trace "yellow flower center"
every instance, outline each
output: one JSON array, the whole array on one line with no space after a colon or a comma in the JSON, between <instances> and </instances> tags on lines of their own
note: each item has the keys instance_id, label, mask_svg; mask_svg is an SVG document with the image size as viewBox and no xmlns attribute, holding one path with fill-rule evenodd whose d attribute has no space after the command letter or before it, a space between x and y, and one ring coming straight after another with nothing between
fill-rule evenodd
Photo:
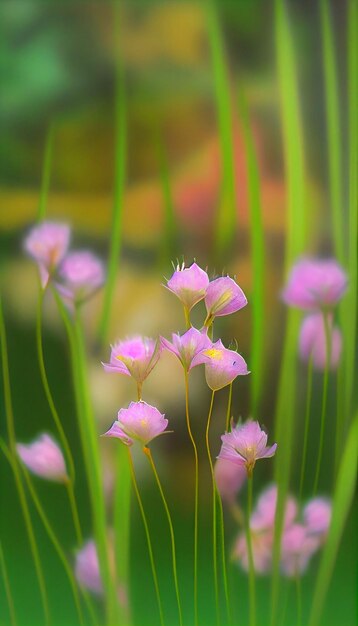
<instances>
[{"instance_id":1,"label":"yellow flower center","mask_svg":"<svg viewBox=\"0 0 358 626\"><path fill-rule=\"evenodd\" d=\"M213 348L206 350L204 353L205 355L214 360L222 360L223 358L223 356L222 351L214 348Z\"/></svg>"}]
</instances>

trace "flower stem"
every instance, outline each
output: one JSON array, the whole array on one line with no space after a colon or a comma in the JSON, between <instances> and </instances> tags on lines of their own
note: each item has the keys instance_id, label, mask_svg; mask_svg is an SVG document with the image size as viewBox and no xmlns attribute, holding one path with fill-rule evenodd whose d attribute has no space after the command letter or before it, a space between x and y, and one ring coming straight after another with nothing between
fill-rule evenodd
<instances>
[{"instance_id":1,"label":"flower stem","mask_svg":"<svg viewBox=\"0 0 358 626\"><path fill-rule=\"evenodd\" d=\"M24 467L23 469L23 473L32 499L43 524L50 540L52 543L64 568L68 578L73 596L80 623L82 626L84 623L83 616L79 596L78 589L73 574L72 570L68 563L67 559L61 546L43 508L39 499L32 481L28 472Z\"/></svg>"},{"instance_id":2,"label":"flower stem","mask_svg":"<svg viewBox=\"0 0 358 626\"><path fill-rule=\"evenodd\" d=\"M216 487L213 464L211 456L209 437L209 432L212 413L215 395L215 391L212 391L211 399L207 422L205 440L206 438L206 447L210 468L212 484L212 497L213 505L212 509L213 523L213 559L214 581L216 611L217 622L220 623L219 602L218 573L217 562L217 531L216 508Z\"/></svg>"},{"instance_id":3,"label":"flower stem","mask_svg":"<svg viewBox=\"0 0 358 626\"><path fill-rule=\"evenodd\" d=\"M75 529L77 542L79 546L82 544L83 540L82 532L79 517L78 510L75 497L73 484L71 480L66 483L66 487L68 495L74 527Z\"/></svg>"},{"instance_id":4,"label":"flower stem","mask_svg":"<svg viewBox=\"0 0 358 626\"><path fill-rule=\"evenodd\" d=\"M39 587L46 626L51 623L47 593L44 576L29 509L21 477L20 469L16 451L16 438L14 424L14 418L12 402L7 347L6 330L4 320L2 306L2 300L0 294L0 325L1 355L5 408L10 454L14 462L12 466L15 482L18 493L21 508L29 541ZM0 447L4 450L3 445Z\"/></svg>"},{"instance_id":5,"label":"flower stem","mask_svg":"<svg viewBox=\"0 0 358 626\"><path fill-rule=\"evenodd\" d=\"M312 390L313 368L313 359L311 354L309 360L307 378L307 384L306 407L305 413L304 434L303 451L302 458L300 478L299 495L299 500L301 503L302 498L304 479L306 462L308 441L308 437L310 417L310 411L312 396Z\"/></svg>"},{"instance_id":6,"label":"flower stem","mask_svg":"<svg viewBox=\"0 0 358 626\"><path fill-rule=\"evenodd\" d=\"M322 406L321 413L320 432L319 445L317 461L313 490L314 495L317 491L322 459L325 428L326 416L327 398L329 374L331 359L331 340L327 313L323 311L323 317L325 334L326 348L326 361L324 373L322 397Z\"/></svg>"},{"instance_id":7,"label":"flower stem","mask_svg":"<svg viewBox=\"0 0 358 626\"><path fill-rule=\"evenodd\" d=\"M137 382L137 399L139 402L142 398L142 383Z\"/></svg>"},{"instance_id":8,"label":"flower stem","mask_svg":"<svg viewBox=\"0 0 358 626\"><path fill-rule=\"evenodd\" d=\"M226 552L225 543L225 530L223 509L222 502L219 492L215 484L215 489L216 493L217 501L219 505L219 532L221 540L222 566L224 590L228 623L228 624L232 624L232 618L230 605L229 594L228 580L227 571Z\"/></svg>"},{"instance_id":9,"label":"flower stem","mask_svg":"<svg viewBox=\"0 0 358 626\"><path fill-rule=\"evenodd\" d=\"M185 306L184 307L184 312L186 328L188 330L191 328L190 313L189 309Z\"/></svg>"},{"instance_id":10,"label":"flower stem","mask_svg":"<svg viewBox=\"0 0 358 626\"><path fill-rule=\"evenodd\" d=\"M248 550L249 572L249 604L250 608L249 612L250 616L250 626L255 626L256 622L256 610L255 587L255 573L253 556L252 543L250 524L252 509L253 483L253 476L248 474L248 500L247 504L246 527L247 546Z\"/></svg>"},{"instance_id":11,"label":"flower stem","mask_svg":"<svg viewBox=\"0 0 358 626\"><path fill-rule=\"evenodd\" d=\"M189 436L193 447L195 464L195 488L194 511L194 622L195 626L198 626L198 513L199 491L199 476L198 453L196 444L192 433L189 412L189 387L188 372L184 369L185 389L186 422Z\"/></svg>"},{"instance_id":12,"label":"flower stem","mask_svg":"<svg viewBox=\"0 0 358 626\"><path fill-rule=\"evenodd\" d=\"M158 606L160 616L160 620L161 626L164 626L164 621L162 605L159 589L158 579L155 564L152 546L148 524L143 505L136 480L134 466L130 449L128 446L128 456L132 481L141 514L146 536L151 567Z\"/></svg>"},{"instance_id":13,"label":"flower stem","mask_svg":"<svg viewBox=\"0 0 358 626\"><path fill-rule=\"evenodd\" d=\"M8 576L7 569L2 547L1 542L0 543L0 567L4 583L5 591L8 604L11 626L17 626L17 621L16 617L15 608L12 595Z\"/></svg>"},{"instance_id":14,"label":"flower stem","mask_svg":"<svg viewBox=\"0 0 358 626\"><path fill-rule=\"evenodd\" d=\"M302 602L301 583L301 579L299 573L297 573L295 577L296 588L297 608L297 626L301 626L302 624Z\"/></svg>"},{"instance_id":15,"label":"flower stem","mask_svg":"<svg viewBox=\"0 0 358 626\"><path fill-rule=\"evenodd\" d=\"M149 448L145 447L144 446L143 451L149 460L151 466L157 483L166 513L168 521L171 539L172 553L173 573L176 596L178 608L179 617L179 621L181 626L183 625L182 612L179 589L177 572L176 553L175 538L173 526L170 512L163 490L156 467Z\"/></svg>"},{"instance_id":16,"label":"flower stem","mask_svg":"<svg viewBox=\"0 0 358 626\"><path fill-rule=\"evenodd\" d=\"M225 432L228 432L230 427L230 423L232 404L232 397L233 387L233 383L230 383L229 388L229 392L227 409L226 420Z\"/></svg>"}]
</instances>

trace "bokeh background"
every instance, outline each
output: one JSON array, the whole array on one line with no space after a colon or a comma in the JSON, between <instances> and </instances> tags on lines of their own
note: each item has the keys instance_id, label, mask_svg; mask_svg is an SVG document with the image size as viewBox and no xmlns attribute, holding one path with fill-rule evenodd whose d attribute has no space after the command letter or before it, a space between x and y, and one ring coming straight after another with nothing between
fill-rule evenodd
<instances>
[{"instance_id":1,"label":"bokeh background","mask_svg":"<svg viewBox=\"0 0 358 626\"><path fill-rule=\"evenodd\" d=\"M22 252L22 238L36 218L40 203L45 201L47 218L66 221L73 227L73 245L92 248L106 261L109 253L113 206L120 206L120 250L114 295L105 342L99 336L103 292L86 305L84 317L89 354L90 383L99 434L109 427L119 408L133 399L135 389L129 379L104 374L100 361L108 359L110 342L135 332L150 336L166 335L184 328L180 305L161 285L172 273L172 262L197 260L212 276L231 273L248 296L249 305L240 313L219 321L215 332L228 344L234 337L253 374L234 384L233 417L256 416L273 433L286 312L279 295L285 280L285 251L296 224L290 224L288 205L292 200L292 186L287 174L287 137L296 138L305 191L297 189L307 221L303 251L315 255L335 255L329 141L321 5L317 2L286 2L288 44L278 27L274 3L262 1L209 4L194 2L61 2L5 1L0 6L1 56L0 245L1 283L8 336L10 368L17 438L23 442L54 428L41 384L36 355L35 327L38 292L36 269ZM167 413L175 435L159 439L153 447L173 513L178 536L179 577L191 605L192 451L186 434L183 389L179 364L166 353L145 385L145 399ZM5 459L1 456L1 538L20 626L40 626L42 617L37 584L11 471ZM64 332L53 300L45 300L44 335L46 367L53 394L75 457L77 476L76 492L85 537L92 534L89 502L76 419L68 351ZM339 158L344 245L348 240L348 147L350 132L347 50L350 3L329 3L335 57L338 130L335 139ZM355 618L355 519L349 516L321 623L325 626L353 626ZM134 624L154 626L156 610L143 530L135 503L131 515L131 601ZM156 544L159 574L169 625L176 624L175 604L170 577L170 552L164 517L157 492L143 460L137 459L138 473ZM67 580L34 509L30 509L46 575L54 626L77 625ZM206 626L215 623L210 562L210 477L203 444L201 448L200 613ZM76 544L66 498L62 487L37 481L38 492L70 560ZM297 491L300 471L306 367L297 361L297 399L290 491ZM202 440L210 400L201 371L192 372L191 401L196 437ZM333 473L335 380L332 376L321 492L330 495ZM256 377L252 366L253 310L250 303L259 269L261 286L260 372ZM235 563L230 563L230 588L239 625L245 623L247 609L246 576ZM115 474L115 441L101 441L109 515ZM218 393L212 429L212 451L217 454L225 422L227 391ZM269 581L258 579L258 624L268 625ZM304 611L308 612L319 558L315 558L303 581ZM315 374L312 413L318 431L322 377ZM255 473L256 490L273 480L273 466L266 462ZM287 583L288 600L284 625L296 624L294 593ZM5 592L0 582L0 624L9 624ZM229 552L237 531L228 516L227 539ZM253 259L254 233L258 234L261 257ZM307 498L314 467L312 460L306 483ZM198 308L193 319L200 325L205 310ZM1 399L1 434L5 436L4 407ZM287 97L292 101L287 123ZM314 459L314 437L309 458Z\"/></svg>"}]
</instances>

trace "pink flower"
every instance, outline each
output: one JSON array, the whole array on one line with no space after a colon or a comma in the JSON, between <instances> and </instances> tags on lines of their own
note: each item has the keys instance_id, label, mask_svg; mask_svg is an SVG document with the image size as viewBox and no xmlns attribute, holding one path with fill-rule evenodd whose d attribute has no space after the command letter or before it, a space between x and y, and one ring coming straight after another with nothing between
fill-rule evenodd
<instances>
[{"instance_id":1,"label":"pink flower","mask_svg":"<svg viewBox=\"0 0 358 626\"><path fill-rule=\"evenodd\" d=\"M80 303L86 300L91 296L103 285L105 278L103 263L92 253L88 251L76 251L67 255L59 269L59 275L62 280L61 284L58 284L58 289L64 298L72 302Z\"/></svg>"},{"instance_id":2,"label":"pink flower","mask_svg":"<svg viewBox=\"0 0 358 626\"><path fill-rule=\"evenodd\" d=\"M230 505L234 503L237 494L243 485L247 477L245 466L237 465L225 459L219 458L216 461L214 469L215 479L218 490L223 501Z\"/></svg>"},{"instance_id":3,"label":"pink flower","mask_svg":"<svg viewBox=\"0 0 358 626\"><path fill-rule=\"evenodd\" d=\"M168 421L156 408L143 401L130 403L127 409L120 409L117 419L103 436L119 438L125 445L131 446L137 439L144 447L154 438L163 433L167 427Z\"/></svg>"},{"instance_id":4,"label":"pink flower","mask_svg":"<svg viewBox=\"0 0 358 626\"><path fill-rule=\"evenodd\" d=\"M38 263L41 277L42 286L46 287L49 277L57 267L66 254L69 245L70 237L70 229L68 225L60 223L46 221L32 228L29 232L24 241L24 250Z\"/></svg>"},{"instance_id":5,"label":"pink flower","mask_svg":"<svg viewBox=\"0 0 358 626\"><path fill-rule=\"evenodd\" d=\"M82 548L76 553L75 562L75 578L82 587L99 596L103 595L103 587L97 549L94 539L88 539L84 544ZM113 539L110 535L108 543L108 553L111 576L115 576L115 560ZM123 585L119 585L117 591L119 604L124 608L128 609L128 600L126 590Z\"/></svg>"},{"instance_id":6,"label":"pink flower","mask_svg":"<svg viewBox=\"0 0 358 626\"><path fill-rule=\"evenodd\" d=\"M277 443L273 444L271 447L267 447L267 434L261 428L257 421L248 420L247 422L241 425L237 425L230 433L226 433L221 437L223 444L218 458L226 459L238 465L245 465L249 477L251 475L257 459L272 457L276 453Z\"/></svg>"},{"instance_id":7,"label":"pink flower","mask_svg":"<svg viewBox=\"0 0 358 626\"><path fill-rule=\"evenodd\" d=\"M205 303L207 311L207 316L206 325L210 325L211 321L216 317L220 316L224 316L235 312L246 306L247 302L246 296L241 289L233 279L229 277L220 277L210 282L206 290Z\"/></svg>"},{"instance_id":8,"label":"pink flower","mask_svg":"<svg viewBox=\"0 0 358 626\"><path fill-rule=\"evenodd\" d=\"M313 499L308 502L303 511L303 516L308 532L317 535L326 535L330 526L332 510L331 502L327 499L319 497Z\"/></svg>"},{"instance_id":9,"label":"pink flower","mask_svg":"<svg viewBox=\"0 0 358 626\"><path fill-rule=\"evenodd\" d=\"M58 445L50 435L43 434L29 444L24 444L18 443L16 447L19 456L21 460L32 473L43 478L57 482L66 483L68 479L65 462L62 452Z\"/></svg>"},{"instance_id":10,"label":"pink flower","mask_svg":"<svg viewBox=\"0 0 358 626\"><path fill-rule=\"evenodd\" d=\"M103 587L100 572L100 570L97 549L94 540L88 540L81 549L77 552L75 560L75 575L79 584L90 591L98 595L103 594Z\"/></svg>"},{"instance_id":11,"label":"pink flower","mask_svg":"<svg viewBox=\"0 0 358 626\"><path fill-rule=\"evenodd\" d=\"M283 292L283 300L290 306L306 310L313 311L324 308L331 308L337 304L342 297L347 287L347 277L341 266L333 259L315 259L303 258L296 263L292 269L286 286Z\"/></svg>"},{"instance_id":12,"label":"pink flower","mask_svg":"<svg viewBox=\"0 0 358 626\"><path fill-rule=\"evenodd\" d=\"M294 577L303 573L306 569L312 556L317 550L320 544L319 540L307 532L307 528L301 524L293 524L284 530L281 545L281 567L283 572L289 577Z\"/></svg>"},{"instance_id":13,"label":"pink flower","mask_svg":"<svg viewBox=\"0 0 358 626\"><path fill-rule=\"evenodd\" d=\"M265 532L263 533L251 533L251 539L253 560L255 573L261 574L265 574L270 571L272 564L273 532ZM249 563L248 548L246 536L244 533L240 533L237 539L233 553L233 557L239 560L243 569L249 572Z\"/></svg>"},{"instance_id":14,"label":"pink flower","mask_svg":"<svg viewBox=\"0 0 358 626\"><path fill-rule=\"evenodd\" d=\"M261 532L265 530L273 529L275 521L277 498L277 494L278 490L276 485L271 485L263 491L258 499L255 509L251 515L250 524L251 529L256 532ZM285 504L284 527L290 526L295 520L297 513L297 505L296 501L292 496L288 496Z\"/></svg>"},{"instance_id":15,"label":"pink flower","mask_svg":"<svg viewBox=\"0 0 358 626\"><path fill-rule=\"evenodd\" d=\"M186 371L190 371L195 366L205 362L206 358L201 354L205 348L209 348L212 344L205 331L200 331L192 327L185 333L181 336L178 334L172 334L172 343L161 336L160 340L163 347L177 356Z\"/></svg>"},{"instance_id":16,"label":"pink flower","mask_svg":"<svg viewBox=\"0 0 358 626\"><path fill-rule=\"evenodd\" d=\"M301 357L304 362L308 362L311 356L314 367L319 370L324 370L326 366L327 354L327 344L323 313L315 313L307 316L303 321L301 327L299 341L299 348ZM342 336L339 327L333 327L333 322L331 314L327 319L330 345L330 369L336 369L339 363L342 349Z\"/></svg>"},{"instance_id":17,"label":"pink flower","mask_svg":"<svg viewBox=\"0 0 358 626\"><path fill-rule=\"evenodd\" d=\"M178 265L171 278L167 282L166 287L176 295L181 301L189 312L193 306L205 297L206 290L209 283L209 279L207 273L203 270L194 262L189 268L185 268L184 263L181 267Z\"/></svg>"},{"instance_id":18,"label":"pink flower","mask_svg":"<svg viewBox=\"0 0 358 626\"><path fill-rule=\"evenodd\" d=\"M209 348L205 350L199 355L200 363L205 363L205 371L206 381L209 387L215 391L221 389L229 384L239 375L245 375L249 374L246 363L242 356L235 351L225 348L220 339L219 340Z\"/></svg>"},{"instance_id":19,"label":"pink flower","mask_svg":"<svg viewBox=\"0 0 358 626\"><path fill-rule=\"evenodd\" d=\"M112 372L122 374L128 376L132 376L140 385L146 379L158 361L160 354L160 348L159 343L150 338L138 336L133 337L116 343L111 348L110 363L102 363L106 372Z\"/></svg>"}]
</instances>

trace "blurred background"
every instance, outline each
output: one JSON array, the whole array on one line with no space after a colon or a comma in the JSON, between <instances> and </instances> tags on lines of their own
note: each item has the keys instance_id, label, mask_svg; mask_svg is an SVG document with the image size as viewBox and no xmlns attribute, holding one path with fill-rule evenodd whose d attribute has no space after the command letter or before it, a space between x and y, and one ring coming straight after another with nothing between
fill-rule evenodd
<instances>
[{"instance_id":1,"label":"blurred background","mask_svg":"<svg viewBox=\"0 0 358 626\"><path fill-rule=\"evenodd\" d=\"M26 442L43 430L51 432L53 426L41 383L36 354L35 329L38 292L36 269L22 251L22 238L35 219L45 190L46 218L69 222L73 230L72 245L89 248L108 261L113 206L120 207L120 250L113 302L105 342L98 339L104 293L98 293L83 311L89 354L90 383L99 434L109 427L119 409L135 397L132 380L104 373L100 361L109 358L109 344L134 332L155 337L185 330L180 305L161 285L172 274L172 263L197 261L212 277L226 273L236 277L250 303L243 311L218 322L214 333L228 345L234 337L253 374L234 383L233 416L245 418L254 414L273 436L275 408L286 312L280 298L287 265L287 241L291 235L292 250L315 255L334 255L334 244L326 117L326 92L319 2L286 2L291 66L284 67L273 2L141 2L12 2L5 0L0 7L1 54L0 243L1 283L8 336L9 359L17 439ZM179 575L190 606L192 540L193 460L185 426L184 395L180 367L172 355L164 354L145 386L144 399L166 413L175 434L158 440L153 449L174 516L178 537ZM11 471L5 459L1 456L1 535L19 626L38 626L42 623L37 584ZM44 315L44 351L50 385L74 455L78 477L76 487L84 536L92 535L89 503L77 426L66 338L54 302L47 296ZM348 179L347 148L349 135L347 69L348 2L330 3L337 75L342 221L348 220ZM354 517L349 519L322 621L325 626L353 626L355 611ZM131 601L134 624L154 626L155 601L141 520L134 504L131 519ZM177 622L170 577L170 550L159 498L143 460L137 459L138 474L155 539L159 542L158 567L170 626ZM46 577L54 626L77 625L70 593L61 565L35 513L31 510ZM200 607L203 624L215 624L210 562L210 477L203 444L201 448ZM286 96L296 103L291 108L291 138L296 136L305 190L303 211L307 220L304 244L295 248L288 208L293 196L285 165L288 138ZM60 486L37 481L38 492L70 560L76 545L65 493ZM196 438L202 442L210 398L201 372L194 370L191 381L191 408ZM235 563L230 563L230 587L239 624L246 624L246 576ZM253 309L251 303L259 270L261 288L258 307L261 312L259 375L252 366ZM116 442L101 440L105 486L110 516ZM225 423L227 392L217 393L211 436L213 453L217 454ZM306 367L297 362L298 401L295 432L299 442L302 435ZM329 496L332 482L329 460L334 444L334 410L329 418L322 491ZM259 624L265 626L270 589L268 578L258 580ZM310 593L319 562L316 558L303 581L305 608L310 607ZM255 492L273 480L273 466L257 467ZM321 374L315 374L312 416L320 411ZM5 591L0 583L0 625L9 625ZM297 491L300 458L294 446L291 491ZM227 517L227 541L229 553L237 532L233 521ZM294 603L288 603L285 625L296 624ZM200 304L192 319L200 326L205 316ZM261 255L254 257L255 233ZM291 78L285 87L285 70ZM1 435L6 433L2 416Z\"/></svg>"}]
</instances>

